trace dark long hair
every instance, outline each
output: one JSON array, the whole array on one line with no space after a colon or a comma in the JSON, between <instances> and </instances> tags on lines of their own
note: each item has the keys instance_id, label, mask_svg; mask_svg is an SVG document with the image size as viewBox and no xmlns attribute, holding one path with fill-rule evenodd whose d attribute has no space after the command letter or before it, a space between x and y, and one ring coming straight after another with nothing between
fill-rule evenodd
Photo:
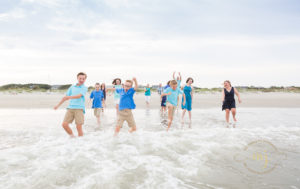
<instances>
[{"instance_id":1,"label":"dark long hair","mask_svg":"<svg viewBox=\"0 0 300 189\"><path fill-rule=\"evenodd\" d=\"M121 79L119 78L117 78L113 80L112 84L115 85L116 85L116 81L119 80L121 85Z\"/></svg>"}]
</instances>

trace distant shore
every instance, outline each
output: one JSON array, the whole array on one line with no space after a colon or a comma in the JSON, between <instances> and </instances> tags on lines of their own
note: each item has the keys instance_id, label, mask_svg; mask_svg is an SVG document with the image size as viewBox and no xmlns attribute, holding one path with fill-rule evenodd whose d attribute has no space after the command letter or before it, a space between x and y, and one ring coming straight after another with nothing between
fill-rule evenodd
<instances>
[{"instance_id":1,"label":"distant shore","mask_svg":"<svg viewBox=\"0 0 300 189\"><path fill-rule=\"evenodd\" d=\"M13 108L20 109L43 108L53 108L65 94L64 92L48 92L50 93L43 92L21 93L17 93L13 94L5 92L0 92L0 108ZM292 93L272 92L268 93L256 92L241 92L242 103L240 105L237 101L237 107L258 107L291 108L300 108L300 93ZM221 92L203 92L201 93L195 93L193 101L193 108L220 108L221 111ZM156 92L152 92L151 100L149 108L154 109L160 109L160 96ZM137 93L134 98L138 109L147 108L145 102L143 93ZM107 98L106 103L107 108L114 108L113 99L113 95L109 96L108 94ZM68 102L67 102L60 108L66 108ZM87 94L86 98L86 102L89 102L88 96Z\"/></svg>"}]
</instances>

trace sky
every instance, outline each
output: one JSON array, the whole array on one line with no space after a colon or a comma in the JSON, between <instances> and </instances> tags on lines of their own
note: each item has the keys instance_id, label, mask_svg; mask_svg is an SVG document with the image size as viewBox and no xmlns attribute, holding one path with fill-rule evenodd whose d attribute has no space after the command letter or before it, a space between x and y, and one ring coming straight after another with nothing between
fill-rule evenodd
<instances>
[{"instance_id":1,"label":"sky","mask_svg":"<svg viewBox=\"0 0 300 189\"><path fill-rule=\"evenodd\" d=\"M57 84L76 83L76 74L81 71L86 72L88 76L86 84L90 86L97 82L110 84L114 78L119 77L124 80L136 77L139 83L154 85L160 83L164 84L171 79L174 71L181 72L184 82L189 77L193 77L195 86L202 87L221 87L224 80L230 80L233 85L238 86L300 86L300 1L295 0L168 0L0 0L0 85L12 83L40 83Z\"/></svg>"}]
</instances>

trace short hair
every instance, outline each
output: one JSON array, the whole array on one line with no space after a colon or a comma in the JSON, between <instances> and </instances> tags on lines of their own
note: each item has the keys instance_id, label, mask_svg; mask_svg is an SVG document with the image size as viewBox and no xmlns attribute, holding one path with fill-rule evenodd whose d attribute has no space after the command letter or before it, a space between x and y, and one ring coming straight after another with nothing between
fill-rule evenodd
<instances>
[{"instance_id":1,"label":"short hair","mask_svg":"<svg viewBox=\"0 0 300 189\"><path fill-rule=\"evenodd\" d=\"M194 82L193 78L189 77L186 81L187 84L189 80L193 80L191 81Z\"/></svg>"},{"instance_id":2,"label":"short hair","mask_svg":"<svg viewBox=\"0 0 300 189\"><path fill-rule=\"evenodd\" d=\"M97 82L95 85L99 85L100 87L100 83Z\"/></svg>"},{"instance_id":3,"label":"short hair","mask_svg":"<svg viewBox=\"0 0 300 189\"><path fill-rule=\"evenodd\" d=\"M86 78L87 78L87 74L83 72L79 72L77 75L77 79L80 75L84 75L85 77Z\"/></svg>"},{"instance_id":4,"label":"short hair","mask_svg":"<svg viewBox=\"0 0 300 189\"><path fill-rule=\"evenodd\" d=\"M116 85L116 81L119 80L121 84L121 79L119 78L117 78L113 80L112 84L115 85Z\"/></svg>"},{"instance_id":5,"label":"short hair","mask_svg":"<svg viewBox=\"0 0 300 189\"><path fill-rule=\"evenodd\" d=\"M126 82L128 82L132 85L133 85L133 81L131 80L126 80Z\"/></svg>"},{"instance_id":6,"label":"short hair","mask_svg":"<svg viewBox=\"0 0 300 189\"><path fill-rule=\"evenodd\" d=\"M175 80L171 80L170 83L172 85L176 85L177 83L177 81Z\"/></svg>"}]
</instances>

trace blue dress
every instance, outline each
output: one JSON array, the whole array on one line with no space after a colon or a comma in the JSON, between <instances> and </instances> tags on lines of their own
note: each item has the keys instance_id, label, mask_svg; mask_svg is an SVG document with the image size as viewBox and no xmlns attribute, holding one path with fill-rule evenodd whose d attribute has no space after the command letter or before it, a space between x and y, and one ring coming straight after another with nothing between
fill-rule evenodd
<instances>
[{"instance_id":1,"label":"blue dress","mask_svg":"<svg viewBox=\"0 0 300 189\"><path fill-rule=\"evenodd\" d=\"M184 98L182 98L182 109L188 109L186 110L191 111L192 109L192 95L191 97L192 88L189 86L185 86L183 89L183 91L186 97L186 102L184 106L183 104Z\"/></svg>"}]
</instances>

